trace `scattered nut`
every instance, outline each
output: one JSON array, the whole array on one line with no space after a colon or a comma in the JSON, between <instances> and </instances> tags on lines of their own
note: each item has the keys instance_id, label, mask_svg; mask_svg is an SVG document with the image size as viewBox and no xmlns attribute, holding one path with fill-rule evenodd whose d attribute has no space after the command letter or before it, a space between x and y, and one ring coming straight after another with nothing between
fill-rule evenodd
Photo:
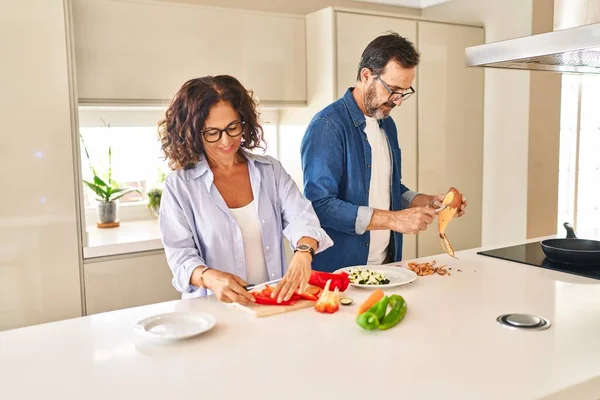
<instances>
[{"instance_id":1,"label":"scattered nut","mask_svg":"<svg viewBox=\"0 0 600 400\"><path fill-rule=\"evenodd\" d=\"M408 267L419 276L425 276L432 275L436 273L440 275L450 275L449 271L443 266L435 267L436 262L435 260L431 262L419 263L408 263Z\"/></svg>"}]
</instances>

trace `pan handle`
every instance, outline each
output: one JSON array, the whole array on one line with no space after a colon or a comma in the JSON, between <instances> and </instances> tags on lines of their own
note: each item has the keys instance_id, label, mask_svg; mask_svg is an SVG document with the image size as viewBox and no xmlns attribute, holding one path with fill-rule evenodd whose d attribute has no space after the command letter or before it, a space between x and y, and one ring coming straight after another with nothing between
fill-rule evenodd
<instances>
[{"instance_id":1,"label":"pan handle","mask_svg":"<svg viewBox=\"0 0 600 400\"><path fill-rule=\"evenodd\" d=\"M577 238L573 228L570 223L566 222L563 225L565 228L567 232L567 238Z\"/></svg>"}]
</instances>

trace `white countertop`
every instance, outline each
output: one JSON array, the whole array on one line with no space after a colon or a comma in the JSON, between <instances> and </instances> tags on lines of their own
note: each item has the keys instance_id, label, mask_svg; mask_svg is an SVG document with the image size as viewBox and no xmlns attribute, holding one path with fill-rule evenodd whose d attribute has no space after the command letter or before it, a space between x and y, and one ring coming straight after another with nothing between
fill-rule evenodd
<instances>
[{"instance_id":1,"label":"white countertop","mask_svg":"<svg viewBox=\"0 0 600 400\"><path fill-rule=\"evenodd\" d=\"M443 256L425 258L462 270L451 275L419 277L414 283L385 292L401 294L407 300L408 312L402 323L387 331L366 332L355 323L355 310L371 291L350 288L346 293L356 301L333 315L319 314L311 308L268 318L254 319L211 298L175 301L9 331L0 332L0 399L106 399L111 398L146 399L193 398L216 399L360 399L375 398L436 399L600 399L600 281L477 255L471 250L458 253L460 261ZM131 328L140 319L163 312L197 310L214 314L218 323L212 331L186 341L171 343L156 343L136 335ZM550 319L551 329L540 331L511 330L496 322L497 315L510 312L531 313Z\"/></svg>"},{"instance_id":2,"label":"white countertop","mask_svg":"<svg viewBox=\"0 0 600 400\"><path fill-rule=\"evenodd\" d=\"M160 237L160 229L158 219L150 219L146 220L126 221L121 222L119 227L113 228L98 228L95 223L86 225L87 239L87 245L83 250L83 254L86 259L91 258L108 256L163 249L163 245Z\"/></svg>"}]
</instances>

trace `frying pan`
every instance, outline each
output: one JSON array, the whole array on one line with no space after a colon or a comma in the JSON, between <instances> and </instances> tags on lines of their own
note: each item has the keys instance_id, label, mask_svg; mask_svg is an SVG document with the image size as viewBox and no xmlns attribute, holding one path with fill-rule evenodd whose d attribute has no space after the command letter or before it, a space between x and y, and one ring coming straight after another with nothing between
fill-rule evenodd
<instances>
[{"instance_id":1,"label":"frying pan","mask_svg":"<svg viewBox=\"0 0 600 400\"><path fill-rule=\"evenodd\" d=\"M547 239L542 241L541 246L544 253L548 259L555 262L575 264L597 264L600 268L600 241L583 239L578 239L570 223L564 223L563 225L567 231L567 238Z\"/></svg>"}]
</instances>

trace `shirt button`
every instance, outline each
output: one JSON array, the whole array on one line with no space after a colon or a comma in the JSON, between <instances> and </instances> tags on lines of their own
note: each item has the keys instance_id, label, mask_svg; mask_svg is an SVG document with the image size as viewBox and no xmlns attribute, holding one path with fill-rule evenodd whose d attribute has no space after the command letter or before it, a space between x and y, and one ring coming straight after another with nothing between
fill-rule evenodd
<instances>
[{"instance_id":1,"label":"shirt button","mask_svg":"<svg viewBox=\"0 0 600 400\"><path fill-rule=\"evenodd\" d=\"M369 164L366 166L369 168L372 166Z\"/></svg>"},{"instance_id":2,"label":"shirt button","mask_svg":"<svg viewBox=\"0 0 600 400\"><path fill-rule=\"evenodd\" d=\"M275 273L271 273L271 277L275 277Z\"/></svg>"},{"instance_id":3,"label":"shirt button","mask_svg":"<svg viewBox=\"0 0 600 400\"><path fill-rule=\"evenodd\" d=\"M268 250L271 248L268 246L267 245L265 249Z\"/></svg>"},{"instance_id":4,"label":"shirt button","mask_svg":"<svg viewBox=\"0 0 600 400\"><path fill-rule=\"evenodd\" d=\"M264 220L262 220L262 224L265 224L267 222Z\"/></svg>"},{"instance_id":5,"label":"shirt button","mask_svg":"<svg viewBox=\"0 0 600 400\"><path fill-rule=\"evenodd\" d=\"M365 246L368 246L369 244L369 242L367 242L366 241Z\"/></svg>"}]
</instances>

